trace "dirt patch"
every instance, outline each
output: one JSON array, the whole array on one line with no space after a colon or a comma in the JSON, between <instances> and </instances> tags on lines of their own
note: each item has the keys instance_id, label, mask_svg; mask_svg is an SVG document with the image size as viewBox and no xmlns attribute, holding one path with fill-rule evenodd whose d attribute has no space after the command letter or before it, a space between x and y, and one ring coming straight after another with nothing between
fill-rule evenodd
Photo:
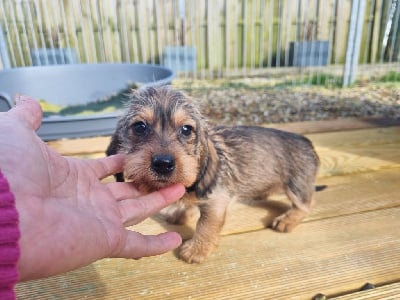
<instances>
[{"instance_id":1,"label":"dirt patch","mask_svg":"<svg viewBox=\"0 0 400 300\"><path fill-rule=\"evenodd\" d=\"M316 86L286 87L281 88L245 87L241 86L235 87L220 87L212 86L187 89L181 88L198 102L202 112L207 116L212 123L227 124L253 124L280 123L336 119L354 117L360 118L369 117L379 117L400 119L400 87L398 83L392 84L383 83L379 84L367 84L346 88L328 88Z\"/></svg>"}]
</instances>

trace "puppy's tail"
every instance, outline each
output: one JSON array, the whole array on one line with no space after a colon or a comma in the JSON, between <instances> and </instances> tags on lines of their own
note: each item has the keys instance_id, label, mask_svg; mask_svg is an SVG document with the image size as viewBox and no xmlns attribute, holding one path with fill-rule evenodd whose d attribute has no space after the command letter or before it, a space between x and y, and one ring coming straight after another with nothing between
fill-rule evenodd
<instances>
[{"instance_id":1,"label":"puppy's tail","mask_svg":"<svg viewBox=\"0 0 400 300\"><path fill-rule=\"evenodd\" d=\"M326 185L318 185L316 186L315 187L315 191L317 192L325 190L328 186Z\"/></svg>"}]
</instances>

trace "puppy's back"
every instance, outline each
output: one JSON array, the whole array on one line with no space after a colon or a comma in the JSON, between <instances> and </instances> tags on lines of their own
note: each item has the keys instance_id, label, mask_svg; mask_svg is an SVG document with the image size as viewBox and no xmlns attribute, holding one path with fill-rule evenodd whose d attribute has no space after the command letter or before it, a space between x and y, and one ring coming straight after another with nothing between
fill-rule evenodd
<instances>
[{"instance_id":1,"label":"puppy's back","mask_svg":"<svg viewBox=\"0 0 400 300\"><path fill-rule=\"evenodd\" d=\"M246 197L251 193L254 197L258 197L265 193L265 189L272 191L281 188L286 184L288 180L294 176L302 177L305 182L309 181L312 186L320 163L317 155L310 140L303 136L297 134L274 129L255 126L220 126L213 129L211 135L222 163L225 167L225 172L229 173L229 177L234 177L237 187L236 191L243 191Z\"/></svg>"},{"instance_id":2,"label":"puppy's back","mask_svg":"<svg viewBox=\"0 0 400 300\"><path fill-rule=\"evenodd\" d=\"M311 159L318 162L318 158L315 152L312 144L310 140L304 136L298 134L276 129L257 126L218 126L213 129L211 135L217 142L221 142L232 150L237 150L244 153L251 152L256 156L260 148L261 148L277 156L292 155L291 154L299 156L310 156Z\"/></svg>"}]
</instances>

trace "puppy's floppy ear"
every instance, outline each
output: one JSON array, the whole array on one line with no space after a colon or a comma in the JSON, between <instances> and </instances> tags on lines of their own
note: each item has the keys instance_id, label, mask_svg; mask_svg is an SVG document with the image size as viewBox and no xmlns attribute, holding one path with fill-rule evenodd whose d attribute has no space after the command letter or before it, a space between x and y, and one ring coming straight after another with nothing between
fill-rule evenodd
<instances>
[{"instance_id":1,"label":"puppy's floppy ear","mask_svg":"<svg viewBox=\"0 0 400 300\"><path fill-rule=\"evenodd\" d=\"M106 155L109 156L117 154L119 150L119 140L118 135L116 132L112 135L110 143L106 151Z\"/></svg>"},{"instance_id":2,"label":"puppy's floppy ear","mask_svg":"<svg viewBox=\"0 0 400 300\"><path fill-rule=\"evenodd\" d=\"M195 192L197 197L201 198L206 196L216 184L219 167L219 160L217 151L213 142L208 135L207 131L205 131L201 134L200 141L201 145L200 152L200 168L198 177L193 187L194 192Z\"/></svg>"},{"instance_id":3,"label":"puppy's floppy ear","mask_svg":"<svg viewBox=\"0 0 400 300\"><path fill-rule=\"evenodd\" d=\"M113 135L111 139L111 141L106 151L106 155L109 156L119 153L120 145L120 143L118 135L118 128L117 130ZM120 182L124 182L124 178L123 173L118 173L114 175L116 179L116 181Z\"/></svg>"}]
</instances>

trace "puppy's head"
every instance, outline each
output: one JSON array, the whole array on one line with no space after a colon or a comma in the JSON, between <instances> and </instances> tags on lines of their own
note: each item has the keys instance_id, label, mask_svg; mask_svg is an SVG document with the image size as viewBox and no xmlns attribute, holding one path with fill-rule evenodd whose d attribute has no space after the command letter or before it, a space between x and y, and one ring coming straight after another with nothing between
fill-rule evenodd
<instances>
[{"instance_id":1,"label":"puppy's head","mask_svg":"<svg viewBox=\"0 0 400 300\"><path fill-rule=\"evenodd\" d=\"M146 88L133 91L127 112L119 121L113 140L117 141L117 152L125 154L126 158L124 172L124 176L126 180L134 182L139 189L147 192L159 189L175 183L181 183L188 187L193 186L198 179L203 164L208 154L206 124L197 109L184 94L166 87Z\"/></svg>"}]
</instances>

